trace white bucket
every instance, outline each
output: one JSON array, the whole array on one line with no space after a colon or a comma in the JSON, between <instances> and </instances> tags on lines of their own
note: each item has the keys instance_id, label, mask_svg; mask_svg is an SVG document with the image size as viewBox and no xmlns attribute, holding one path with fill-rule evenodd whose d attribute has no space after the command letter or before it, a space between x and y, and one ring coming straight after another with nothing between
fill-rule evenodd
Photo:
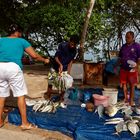
<instances>
[{"instance_id":1,"label":"white bucket","mask_svg":"<svg viewBox=\"0 0 140 140\"><path fill-rule=\"evenodd\" d=\"M118 95L118 90L117 89L109 88L107 89L106 87L103 92L102 90L102 92L104 96L108 96L109 98L109 105L113 105L117 103Z\"/></svg>"}]
</instances>

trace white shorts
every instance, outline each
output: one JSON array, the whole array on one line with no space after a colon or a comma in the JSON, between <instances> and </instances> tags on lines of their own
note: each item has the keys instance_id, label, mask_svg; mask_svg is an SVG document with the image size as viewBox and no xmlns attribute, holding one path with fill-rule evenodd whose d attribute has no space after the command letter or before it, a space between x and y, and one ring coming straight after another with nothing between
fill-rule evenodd
<instances>
[{"instance_id":1,"label":"white shorts","mask_svg":"<svg viewBox=\"0 0 140 140\"><path fill-rule=\"evenodd\" d=\"M6 97L10 96L10 89L12 90L14 98L15 97L17 97L22 96L27 94L27 89L24 78L23 73L19 66L16 64L12 62L0 62L0 97Z\"/></svg>"}]
</instances>

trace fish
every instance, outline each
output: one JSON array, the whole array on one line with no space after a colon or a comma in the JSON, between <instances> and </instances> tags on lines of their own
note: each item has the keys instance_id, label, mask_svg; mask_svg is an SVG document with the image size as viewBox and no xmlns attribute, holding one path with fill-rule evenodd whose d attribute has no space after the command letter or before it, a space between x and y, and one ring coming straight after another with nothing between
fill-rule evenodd
<instances>
[{"instance_id":1,"label":"fish","mask_svg":"<svg viewBox=\"0 0 140 140\"><path fill-rule=\"evenodd\" d=\"M119 101L121 102L118 102L114 105L118 108L120 108L126 106L126 103L123 101Z\"/></svg>"},{"instance_id":2,"label":"fish","mask_svg":"<svg viewBox=\"0 0 140 140\"><path fill-rule=\"evenodd\" d=\"M45 108L49 105L47 101L46 103L43 103L39 110L40 111L42 112Z\"/></svg>"},{"instance_id":3,"label":"fish","mask_svg":"<svg viewBox=\"0 0 140 140\"><path fill-rule=\"evenodd\" d=\"M44 110L42 109L46 106L45 105L43 102L42 104L38 110L39 111Z\"/></svg>"},{"instance_id":4,"label":"fish","mask_svg":"<svg viewBox=\"0 0 140 140\"><path fill-rule=\"evenodd\" d=\"M123 118L114 118L110 119L106 119L105 121L116 121L123 120Z\"/></svg>"},{"instance_id":5,"label":"fish","mask_svg":"<svg viewBox=\"0 0 140 140\"><path fill-rule=\"evenodd\" d=\"M140 107L135 107L134 110L136 113L136 114L140 115Z\"/></svg>"},{"instance_id":6,"label":"fish","mask_svg":"<svg viewBox=\"0 0 140 140\"><path fill-rule=\"evenodd\" d=\"M122 109L122 113L123 113L127 116L132 115L133 111L132 111L131 107L127 107L127 108Z\"/></svg>"},{"instance_id":7,"label":"fish","mask_svg":"<svg viewBox=\"0 0 140 140\"><path fill-rule=\"evenodd\" d=\"M59 102L55 102L54 104L53 102L53 106L56 108L61 105L60 104Z\"/></svg>"},{"instance_id":8,"label":"fish","mask_svg":"<svg viewBox=\"0 0 140 140\"><path fill-rule=\"evenodd\" d=\"M52 105L48 105L40 112L51 112L51 111L53 107Z\"/></svg>"},{"instance_id":9,"label":"fish","mask_svg":"<svg viewBox=\"0 0 140 140\"><path fill-rule=\"evenodd\" d=\"M56 108L54 107L53 107L51 112L55 113L56 112Z\"/></svg>"},{"instance_id":10,"label":"fish","mask_svg":"<svg viewBox=\"0 0 140 140\"><path fill-rule=\"evenodd\" d=\"M116 131L117 132L112 134L116 134L119 135L119 133L121 133L123 131L128 131L128 129L126 123L123 121L122 121L115 126Z\"/></svg>"},{"instance_id":11,"label":"fish","mask_svg":"<svg viewBox=\"0 0 140 140\"><path fill-rule=\"evenodd\" d=\"M115 126L116 132L116 134L118 134L123 131L123 127L125 123L123 122L125 121L122 121Z\"/></svg>"},{"instance_id":12,"label":"fish","mask_svg":"<svg viewBox=\"0 0 140 140\"><path fill-rule=\"evenodd\" d=\"M124 120L117 120L115 121L109 121L104 123L104 125L109 124L119 124L120 122L124 122Z\"/></svg>"},{"instance_id":13,"label":"fish","mask_svg":"<svg viewBox=\"0 0 140 140\"><path fill-rule=\"evenodd\" d=\"M46 111L50 110L50 107L47 106L50 106L48 105L53 106L52 102L49 100L40 100L37 102L36 103L33 107L33 109L36 113L38 111L42 112L46 112Z\"/></svg>"},{"instance_id":14,"label":"fish","mask_svg":"<svg viewBox=\"0 0 140 140\"><path fill-rule=\"evenodd\" d=\"M140 129L140 122L137 123L137 124Z\"/></svg>"},{"instance_id":15,"label":"fish","mask_svg":"<svg viewBox=\"0 0 140 140\"><path fill-rule=\"evenodd\" d=\"M39 110L43 103L44 102L38 102L33 106L33 110L36 112Z\"/></svg>"},{"instance_id":16,"label":"fish","mask_svg":"<svg viewBox=\"0 0 140 140\"><path fill-rule=\"evenodd\" d=\"M48 113L53 112L53 107L52 105L48 111L47 110Z\"/></svg>"},{"instance_id":17,"label":"fish","mask_svg":"<svg viewBox=\"0 0 140 140\"><path fill-rule=\"evenodd\" d=\"M123 131L128 131L127 124L125 122L123 125Z\"/></svg>"},{"instance_id":18,"label":"fish","mask_svg":"<svg viewBox=\"0 0 140 140\"><path fill-rule=\"evenodd\" d=\"M99 118L103 118L104 108L104 106L103 105L99 105L96 110L95 112L98 112Z\"/></svg>"},{"instance_id":19,"label":"fish","mask_svg":"<svg viewBox=\"0 0 140 140\"><path fill-rule=\"evenodd\" d=\"M105 113L111 117L113 117L117 114L118 110L119 109L115 106L110 106L105 108Z\"/></svg>"},{"instance_id":20,"label":"fish","mask_svg":"<svg viewBox=\"0 0 140 140\"><path fill-rule=\"evenodd\" d=\"M132 120L133 123L138 123L140 121L138 120Z\"/></svg>"},{"instance_id":21,"label":"fish","mask_svg":"<svg viewBox=\"0 0 140 140\"><path fill-rule=\"evenodd\" d=\"M124 110L128 108L129 106L130 108L129 104L124 102L125 101L119 101L121 102L117 102L114 106L119 110L117 111L122 110Z\"/></svg>"},{"instance_id":22,"label":"fish","mask_svg":"<svg viewBox=\"0 0 140 140\"><path fill-rule=\"evenodd\" d=\"M133 119L131 120L124 121L127 123L135 123L136 124L140 121L138 120Z\"/></svg>"},{"instance_id":23,"label":"fish","mask_svg":"<svg viewBox=\"0 0 140 140\"><path fill-rule=\"evenodd\" d=\"M140 121L140 116L132 116L132 120L133 119Z\"/></svg>"},{"instance_id":24,"label":"fish","mask_svg":"<svg viewBox=\"0 0 140 140\"><path fill-rule=\"evenodd\" d=\"M135 137L138 131L139 133L139 128L137 124L132 122L129 122L127 123L128 129Z\"/></svg>"},{"instance_id":25,"label":"fish","mask_svg":"<svg viewBox=\"0 0 140 140\"><path fill-rule=\"evenodd\" d=\"M125 121L132 120L133 117L129 115L124 115L124 119Z\"/></svg>"}]
</instances>

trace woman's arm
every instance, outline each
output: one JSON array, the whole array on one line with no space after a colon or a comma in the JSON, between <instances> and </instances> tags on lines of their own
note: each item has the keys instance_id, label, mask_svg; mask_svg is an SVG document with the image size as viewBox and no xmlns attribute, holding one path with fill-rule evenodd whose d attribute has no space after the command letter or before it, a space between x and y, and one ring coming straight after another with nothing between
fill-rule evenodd
<instances>
[{"instance_id":1,"label":"woman's arm","mask_svg":"<svg viewBox=\"0 0 140 140\"><path fill-rule=\"evenodd\" d=\"M34 59L38 61L44 62L45 63L49 63L49 59L44 58L40 55L34 51L34 50L31 46L27 48L26 47L25 52L28 54Z\"/></svg>"}]
</instances>

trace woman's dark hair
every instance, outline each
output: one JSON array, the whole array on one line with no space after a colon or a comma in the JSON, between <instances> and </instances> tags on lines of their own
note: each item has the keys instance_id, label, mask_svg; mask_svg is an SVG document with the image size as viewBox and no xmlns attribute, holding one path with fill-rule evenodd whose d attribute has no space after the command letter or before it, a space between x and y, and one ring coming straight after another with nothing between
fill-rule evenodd
<instances>
[{"instance_id":1,"label":"woman's dark hair","mask_svg":"<svg viewBox=\"0 0 140 140\"><path fill-rule=\"evenodd\" d=\"M24 29L20 26L16 24L12 24L9 26L8 33L9 34L11 34L17 31L20 32L24 31L22 30Z\"/></svg>"}]
</instances>

